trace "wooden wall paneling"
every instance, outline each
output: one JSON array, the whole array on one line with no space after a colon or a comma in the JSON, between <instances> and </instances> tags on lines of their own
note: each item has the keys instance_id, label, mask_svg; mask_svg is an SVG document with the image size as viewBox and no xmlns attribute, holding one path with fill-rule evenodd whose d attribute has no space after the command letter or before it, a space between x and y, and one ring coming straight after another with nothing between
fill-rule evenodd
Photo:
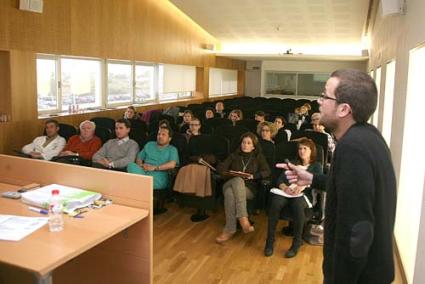
<instances>
[{"instance_id":1,"label":"wooden wall paneling","mask_svg":"<svg viewBox=\"0 0 425 284\"><path fill-rule=\"evenodd\" d=\"M6 1L0 1L0 49L9 49L9 32L8 27L6 24L9 20L9 16L6 12Z\"/></svg>"},{"instance_id":2,"label":"wooden wall paneling","mask_svg":"<svg viewBox=\"0 0 425 284\"><path fill-rule=\"evenodd\" d=\"M2 19L1 21L7 20L6 24L9 32L9 48L13 49L30 50L39 52L56 53L62 53L69 50L69 28L70 20L69 22L70 1L44 1L43 10L42 14L24 11L18 9L19 1L10 0L1 2L6 2L6 12L9 16L8 19Z\"/></svg>"},{"instance_id":3,"label":"wooden wall paneling","mask_svg":"<svg viewBox=\"0 0 425 284\"><path fill-rule=\"evenodd\" d=\"M70 49L61 54L82 55L93 57L106 57L106 49L110 48L105 42L105 40L108 36L107 24L108 20L105 15L104 1L100 0L92 0L88 1L84 0L74 0L70 2Z\"/></svg>"},{"instance_id":4,"label":"wooden wall paneling","mask_svg":"<svg viewBox=\"0 0 425 284\"><path fill-rule=\"evenodd\" d=\"M133 5L135 5L135 0L128 1L114 0L110 0L107 5L102 5L104 10L105 19L103 28L107 31L107 35L104 40L105 45L107 46L106 51L106 58L129 59L134 58L134 42L132 34L137 33L138 31L134 21L134 10Z\"/></svg>"},{"instance_id":5,"label":"wooden wall paneling","mask_svg":"<svg viewBox=\"0 0 425 284\"><path fill-rule=\"evenodd\" d=\"M203 90L204 96L205 98L209 98L209 76L210 68L206 67L204 68L203 81Z\"/></svg>"},{"instance_id":6,"label":"wooden wall paneling","mask_svg":"<svg viewBox=\"0 0 425 284\"><path fill-rule=\"evenodd\" d=\"M245 81L246 71L244 70L238 70L238 76L237 81L238 79L237 86L237 93L239 96L243 96L245 93Z\"/></svg>"},{"instance_id":7,"label":"wooden wall paneling","mask_svg":"<svg viewBox=\"0 0 425 284\"><path fill-rule=\"evenodd\" d=\"M10 53L7 51L1 51L0 49L0 113L3 114L11 114L11 101L10 80L11 80L10 75Z\"/></svg>"},{"instance_id":8,"label":"wooden wall paneling","mask_svg":"<svg viewBox=\"0 0 425 284\"><path fill-rule=\"evenodd\" d=\"M10 50L10 67L11 81L12 115L13 121L32 121L37 119L38 112L37 108L36 59L34 52L24 51Z\"/></svg>"}]
</instances>

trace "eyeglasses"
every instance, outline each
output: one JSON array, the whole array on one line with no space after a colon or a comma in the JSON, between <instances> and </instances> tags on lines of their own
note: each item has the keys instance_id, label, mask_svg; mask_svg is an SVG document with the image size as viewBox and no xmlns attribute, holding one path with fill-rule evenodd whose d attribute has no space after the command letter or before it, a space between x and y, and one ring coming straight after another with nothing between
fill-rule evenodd
<instances>
[{"instance_id":1,"label":"eyeglasses","mask_svg":"<svg viewBox=\"0 0 425 284\"><path fill-rule=\"evenodd\" d=\"M191 123L188 125L193 126L200 126L200 124L195 124Z\"/></svg>"},{"instance_id":2,"label":"eyeglasses","mask_svg":"<svg viewBox=\"0 0 425 284\"><path fill-rule=\"evenodd\" d=\"M261 129L262 132L270 132L270 129L269 129L263 128L265 129Z\"/></svg>"},{"instance_id":3,"label":"eyeglasses","mask_svg":"<svg viewBox=\"0 0 425 284\"><path fill-rule=\"evenodd\" d=\"M323 101L327 99L337 101L337 99L332 97L327 96L323 91L321 94L321 95L318 100L322 100Z\"/></svg>"}]
</instances>

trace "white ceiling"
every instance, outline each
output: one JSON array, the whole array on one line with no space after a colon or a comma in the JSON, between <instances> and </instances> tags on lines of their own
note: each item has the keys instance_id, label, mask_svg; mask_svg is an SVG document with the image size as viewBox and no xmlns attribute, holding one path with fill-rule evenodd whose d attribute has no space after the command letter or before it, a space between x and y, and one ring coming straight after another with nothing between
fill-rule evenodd
<instances>
[{"instance_id":1,"label":"white ceiling","mask_svg":"<svg viewBox=\"0 0 425 284\"><path fill-rule=\"evenodd\" d=\"M213 36L222 43L218 48L219 53L246 54L283 54L289 49L295 54L301 53L306 54L333 55L361 55L362 43L362 34L368 13L369 0L169 0Z\"/></svg>"}]
</instances>

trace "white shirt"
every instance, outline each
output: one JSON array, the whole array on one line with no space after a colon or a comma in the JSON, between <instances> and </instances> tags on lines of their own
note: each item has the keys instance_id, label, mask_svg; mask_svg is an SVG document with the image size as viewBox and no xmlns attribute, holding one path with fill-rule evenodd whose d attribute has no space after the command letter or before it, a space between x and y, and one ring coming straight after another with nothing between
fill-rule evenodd
<instances>
[{"instance_id":1,"label":"white shirt","mask_svg":"<svg viewBox=\"0 0 425 284\"><path fill-rule=\"evenodd\" d=\"M50 160L61 152L64 147L66 143L66 140L62 137L58 135L55 139L50 142L46 147L42 147L46 143L47 136L43 136L37 137L34 139L32 143L26 145L22 148L22 152L26 154L30 154L32 152L37 152L41 154L44 160Z\"/></svg>"}]
</instances>

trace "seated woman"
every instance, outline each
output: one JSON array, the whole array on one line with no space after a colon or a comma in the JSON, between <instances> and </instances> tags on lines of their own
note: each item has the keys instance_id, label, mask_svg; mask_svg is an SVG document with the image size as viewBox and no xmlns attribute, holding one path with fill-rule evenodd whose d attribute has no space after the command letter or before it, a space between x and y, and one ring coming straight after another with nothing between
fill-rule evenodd
<instances>
[{"instance_id":1,"label":"seated woman","mask_svg":"<svg viewBox=\"0 0 425 284\"><path fill-rule=\"evenodd\" d=\"M184 135L188 143L192 136L196 136L201 134L201 130L200 132L201 127L201 123L199 119L195 117L193 117L193 118L189 124L189 128Z\"/></svg>"},{"instance_id":2,"label":"seated woman","mask_svg":"<svg viewBox=\"0 0 425 284\"><path fill-rule=\"evenodd\" d=\"M289 129L285 129L286 121L284 117L282 116L276 116L274 122L275 125L277 129L277 131L284 130L287 134L288 140L289 142L292 133L291 132Z\"/></svg>"},{"instance_id":3,"label":"seated woman","mask_svg":"<svg viewBox=\"0 0 425 284\"><path fill-rule=\"evenodd\" d=\"M278 179L277 184L280 190L282 190L288 197L272 193L270 195L270 204L268 218L268 226L267 237L264 252L264 256L271 256L273 253L276 226L282 209L286 206L290 206L294 225L294 238L290 249L286 252L285 257L289 258L293 257L297 254L299 247L303 244L302 235L305 222L305 213L304 211L307 206L311 208L312 200L311 187L303 187L289 184L283 171ZM299 141L298 146L298 156L295 164L301 165L313 174L322 174L322 168L320 164L316 162L316 146L312 140L305 138Z\"/></svg>"},{"instance_id":4,"label":"seated woman","mask_svg":"<svg viewBox=\"0 0 425 284\"><path fill-rule=\"evenodd\" d=\"M217 168L218 172L229 179L223 184L223 189L226 223L222 234L216 238L216 242L222 243L230 239L236 233L237 220L239 222L244 232L247 233L254 231L254 227L250 223L248 219L247 204L246 199L253 199L256 189L257 181L266 178L270 176L270 170L266 160L258 148L258 139L252 132L247 132L241 136L241 147L233 153L222 163ZM234 171L233 174L228 171Z\"/></svg>"},{"instance_id":5,"label":"seated woman","mask_svg":"<svg viewBox=\"0 0 425 284\"><path fill-rule=\"evenodd\" d=\"M185 110L183 114L183 121L179 126L179 131L180 133L184 133L189 129L189 125L191 121L193 118L193 114L191 110Z\"/></svg>"},{"instance_id":6,"label":"seated woman","mask_svg":"<svg viewBox=\"0 0 425 284\"><path fill-rule=\"evenodd\" d=\"M235 109L231 111L228 117L232 122L233 126L235 126L237 121L242 120L243 118L243 114L241 110L239 109Z\"/></svg>"},{"instance_id":7,"label":"seated woman","mask_svg":"<svg viewBox=\"0 0 425 284\"><path fill-rule=\"evenodd\" d=\"M277 134L277 130L274 124L270 122L264 121L265 122L260 122L257 127L257 133L261 138L262 139L274 143L273 139L276 134Z\"/></svg>"}]
</instances>

